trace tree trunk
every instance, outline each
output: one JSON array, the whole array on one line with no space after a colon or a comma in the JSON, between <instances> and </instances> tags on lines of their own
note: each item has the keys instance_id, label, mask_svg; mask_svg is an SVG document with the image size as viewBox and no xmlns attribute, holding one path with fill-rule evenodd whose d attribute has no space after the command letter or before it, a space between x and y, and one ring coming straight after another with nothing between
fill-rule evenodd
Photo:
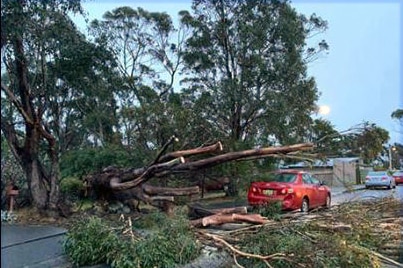
<instances>
[{"instance_id":1,"label":"tree trunk","mask_svg":"<svg viewBox=\"0 0 403 268\"><path fill-rule=\"evenodd\" d=\"M47 208L48 200L48 192L46 188L46 184L43 181L43 176L41 170L40 165L37 161L33 161L26 164L26 173L28 184L30 191L33 203L35 207L41 210L45 210Z\"/></svg>"},{"instance_id":2,"label":"tree trunk","mask_svg":"<svg viewBox=\"0 0 403 268\"><path fill-rule=\"evenodd\" d=\"M199 219L191 221L191 225L195 227L205 227L213 225L221 225L226 223L230 223L245 222L253 224L264 224L268 222L267 218L263 217L259 214L237 214L233 213L235 214L217 214L209 216Z\"/></svg>"},{"instance_id":3,"label":"tree trunk","mask_svg":"<svg viewBox=\"0 0 403 268\"><path fill-rule=\"evenodd\" d=\"M155 160L145 167L135 169L131 168L121 169L114 167L109 167L98 173L89 175L85 179L93 190L101 190L104 192L97 195L112 196L119 198L131 198L152 204L163 202L169 202L173 201L175 196L188 196L199 193L199 187L173 188L157 187L146 183L152 178L159 178L170 175L180 173L185 173L210 167L230 161L252 158L259 158L278 155L284 155L294 152L304 150L308 150L312 148L312 144L299 144L281 147L272 147L257 149L234 152L211 156L204 159L192 161L183 157L185 156L189 157L196 154L204 154L221 151L223 146L219 142L213 145L188 150L172 152L163 156L161 151ZM171 138L170 143L175 139ZM164 144L164 148L168 148ZM168 162L160 162L163 160Z\"/></svg>"},{"instance_id":4,"label":"tree trunk","mask_svg":"<svg viewBox=\"0 0 403 268\"><path fill-rule=\"evenodd\" d=\"M5 85L1 83L2 94L4 92L24 120L25 130L25 135L23 143L17 138L17 133L14 124L2 118L1 123L1 127L13 154L20 164L25 172L27 181L33 203L39 210L56 210L59 197L58 180L59 176L58 163L58 150L55 137L51 134L43 124L43 107L39 107L35 108L32 93L28 79L28 75L27 60L24 53L24 46L21 37L16 37L14 41L15 61L15 69L17 80L17 87L16 94ZM42 140L47 142L46 154L50 162L50 169L46 171L40 160L40 148Z\"/></svg>"},{"instance_id":5,"label":"tree trunk","mask_svg":"<svg viewBox=\"0 0 403 268\"><path fill-rule=\"evenodd\" d=\"M211 209L205 208L199 205L195 204L191 205L188 205L189 209L189 215L193 218L197 218L210 216L216 214L230 214L234 213L239 214L247 214L247 207L243 206L239 207L223 208Z\"/></svg>"}]
</instances>

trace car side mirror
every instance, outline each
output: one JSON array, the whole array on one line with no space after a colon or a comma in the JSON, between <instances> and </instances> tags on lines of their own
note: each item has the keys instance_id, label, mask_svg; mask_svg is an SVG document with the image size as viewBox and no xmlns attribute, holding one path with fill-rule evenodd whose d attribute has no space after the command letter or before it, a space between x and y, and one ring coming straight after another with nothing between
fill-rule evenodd
<instances>
[{"instance_id":1,"label":"car side mirror","mask_svg":"<svg viewBox=\"0 0 403 268\"><path fill-rule=\"evenodd\" d=\"M322 185L320 186L325 185L327 184L325 182L321 180L319 183L319 185Z\"/></svg>"}]
</instances>

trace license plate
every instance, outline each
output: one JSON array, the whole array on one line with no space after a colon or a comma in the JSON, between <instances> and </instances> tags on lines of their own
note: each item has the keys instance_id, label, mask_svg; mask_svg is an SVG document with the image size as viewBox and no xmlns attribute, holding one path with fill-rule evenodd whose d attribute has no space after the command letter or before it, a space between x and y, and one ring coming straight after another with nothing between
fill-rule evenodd
<instances>
[{"instance_id":1,"label":"license plate","mask_svg":"<svg viewBox=\"0 0 403 268\"><path fill-rule=\"evenodd\" d=\"M263 193L266 195L273 195L273 192L275 191L271 190L263 190Z\"/></svg>"}]
</instances>

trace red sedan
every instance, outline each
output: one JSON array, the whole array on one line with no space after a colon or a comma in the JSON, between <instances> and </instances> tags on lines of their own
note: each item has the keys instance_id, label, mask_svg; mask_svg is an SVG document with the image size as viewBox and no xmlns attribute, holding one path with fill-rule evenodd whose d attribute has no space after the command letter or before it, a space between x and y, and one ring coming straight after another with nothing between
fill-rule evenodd
<instances>
[{"instance_id":1,"label":"red sedan","mask_svg":"<svg viewBox=\"0 0 403 268\"><path fill-rule=\"evenodd\" d=\"M319 207L330 207L331 201L331 189L315 178L308 172L295 170L283 170L275 172L273 178L268 181L252 182L248 192L248 203L253 206L257 206L275 202L282 202L282 210L295 210L299 209L303 212L307 212L311 209Z\"/></svg>"},{"instance_id":2,"label":"red sedan","mask_svg":"<svg viewBox=\"0 0 403 268\"><path fill-rule=\"evenodd\" d=\"M403 184L403 170L399 170L399 171L394 172L392 175L395 180L395 183L396 185Z\"/></svg>"}]
</instances>

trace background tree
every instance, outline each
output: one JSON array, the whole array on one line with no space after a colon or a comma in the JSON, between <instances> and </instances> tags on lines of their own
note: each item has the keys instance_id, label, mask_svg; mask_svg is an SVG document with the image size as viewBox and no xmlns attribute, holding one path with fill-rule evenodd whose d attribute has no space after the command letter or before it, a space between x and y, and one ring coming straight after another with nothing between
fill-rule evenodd
<instances>
[{"instance_id":1,"label":"background tree","mask_svg":"<svg viewBox=\"0 0 403 268\"><path fill-rule=\"evenodd\" d=\"M2 71L6 70L1 83L2 101L1 130L13 154L24 171L30 195L35 206L41 210L48 209L53 212L57 207L59 199L58 181L60 176L59 172L59 157L63 151L83 143L107 139L113 124L113 99L102 93L109 92L107 79L100 79L112 62L102 50L87 42L82 34L78 32L68 15L71 12L81 12L80 1L64 1L2 1Z\"/></svg>"},{"instance_id":2,"label":"background tree","mask_svg":"<svg viewBox=\"0 0 403 268\"><path fill-rule=\"evenodd\" d=\"M403 127L403 109L396 109L396 110L392 112L391 117L394 119L398 120L400 124L400 127Z\"/></svg>"},{"instance_id":3,"label":"background tree","mask_svg":"<svg viewBox=\"0 0 403 268\"><path fill-rule=\"evenodd\" d=\"M330 121L323 119L314 119L311 127L310 132L307 137L308 141L316 144L315 151L325 157L337 157L341 155L340 140L341 142L341 135L333 126Z\"/></svg>"},{"instance_id":4,"label":"background tree","mask_svg":"<svg viewBox=\"0 0 403 268\"><path fill-rule=\"evenodd\" d=\"M385 153L384 143L385 145L390 138L389 136L389 132L373 123L365 122L352 128L351 127L351 131L341 136L342 138L340 144L340 146L344 149L343 156L353 156L355 157L359 156L363 159L365 163L370 164L375 160L379 158L379 156Z\"/></svg>"},{"instance_id":5,"label":"background tree","mask_svg":"<svg viewBox=\"0 0 403 268\"><path fill-rule=\"evenodd\" d=\"M128 7L120 7L105 13L102 20L94 20L91 24L91 33L95 38L95 42L108 49L118 61L118 70L122 80L122 85L117 93L119 101L120 130L123 135L124 143L132 148L140 148L145 157L151 157L150 153L167 141L174 132L179 136L184 135L188 128L187 118L191 117L191 110L186 109L183 104L178 90L173 90L178 83L176 80L182 61L181 55L187 32L184 28L175 29L171 18L167 13L149 12L141 8L135 9Z\"/></svg>"},{"instance_id":6,"label":"background tree","mask_svg":"<svg viewBox=\"0 0 403 268\"><path fill-rule=\"evenodd\" d=\"M184 91L197 114L203 117L214 131L227 140L230 147L235 148L240 144L246 146L266 144L275 141L284 144L296 142L301 140L308 129L304 128L311 123L310 113L314 110L318 94L314 80L306 74L308 54L313 55L327 48L326 43L320 42L319 50L306 47L306 39L315 32L325 30L327 23L314 15L309 18L299 14L285 1L223 1L194 1L192 7L194 15L184 11L180 13L182 24L192 29L193 34L187 41L184 55L185 63L184 73L186 77L184 81L187 87Z\"/></svg>"}]
</instances>

